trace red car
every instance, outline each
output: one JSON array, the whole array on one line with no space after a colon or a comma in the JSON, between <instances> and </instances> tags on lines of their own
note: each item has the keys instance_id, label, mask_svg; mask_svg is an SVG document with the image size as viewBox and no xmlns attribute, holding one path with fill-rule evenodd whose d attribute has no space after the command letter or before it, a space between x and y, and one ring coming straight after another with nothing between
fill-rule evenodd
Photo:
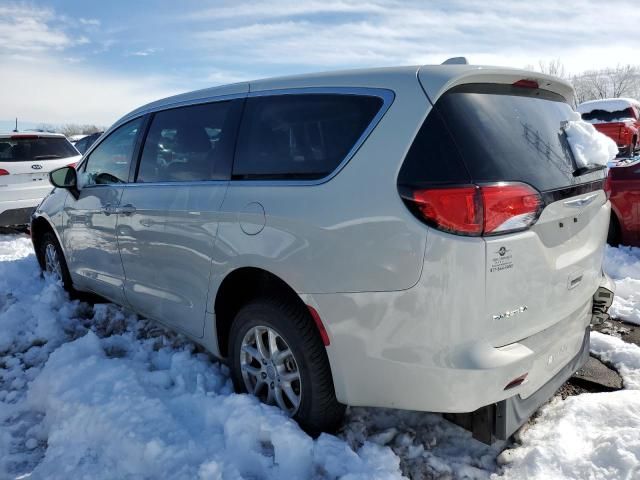
<instances>
[{"instance_id":1,"label":"red car","mask_svg":"<svg viewBox=\"0 0 640 480\"><path fill-rule=\"evenodd\" d=\"M640 246L640 160L619 162L616 166L610 168L607 180L612 210L609 232L608 242L613 245L623 244L625 245Z\"/></svg>"},{"instance_id":2,"label":"red car","mask_svg":"<svg viewBox=\"0 0 640 480\"><path fill-rule=\"evenodd\" d=\"M633 157L640 146L640 104L637 100L626 98L615 98L589 101L580 104L577 109L581 114L583 120L593 124L595 128L615 141L620 151L620 156L627 157Z\"/></svg>"}]
</instances>

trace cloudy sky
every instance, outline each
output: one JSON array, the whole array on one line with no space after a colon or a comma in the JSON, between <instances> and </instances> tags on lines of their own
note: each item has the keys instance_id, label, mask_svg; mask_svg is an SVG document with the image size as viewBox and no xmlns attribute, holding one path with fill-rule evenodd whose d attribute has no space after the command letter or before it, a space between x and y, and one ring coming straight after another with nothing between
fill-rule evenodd
<instances>
[{"instance_id":1,"label":"cloudy sky","mask_svg":"<svg viewBox=\"0 0 640 480\"><path fill-rule=\"evenodd\" d=\"M439 63L451 56L465 55L472 63L521 67L560 58L570 73L627 63L640 64L640 9L636 1L608 0L577 0L521 2L513 0L408 0L370 0L363 2L349 0L195 1L114 0L99 2L61 0L18 2L0 0L0 121L16 117L35 122L62 123L68 122L110 124L123 114L145 102L175 93L223 83L284 74L355 67Z\"/></svg>"}]
</instances>

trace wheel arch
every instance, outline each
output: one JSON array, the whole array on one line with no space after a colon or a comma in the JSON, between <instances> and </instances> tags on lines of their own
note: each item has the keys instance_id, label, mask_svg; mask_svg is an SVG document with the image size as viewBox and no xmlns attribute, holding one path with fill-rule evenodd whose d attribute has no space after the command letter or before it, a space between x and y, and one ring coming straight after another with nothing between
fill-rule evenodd
<instances>
[{"instance_id":1,"label":"wheel arch","mask_svg":"<svg viewBox=\"0 0 640 480\"><path fill-rule=\"evenodd\" d=\"M214 304L216 340L220 356L225 359L228 355L228 342L231 325L239 309L250 301L261 297L276 296L294 303L309 312L308 307L298 293L284 280L277 275L261 268L245 266L237 268L226 275L217 290ZM309 313L309 319L312 323L315 319Z\"/></svg>"},{"instance_id":2,"label":"wheel arch","mask_svg":"<svg viewBox=\"0 0 640 480\"><path fill-rule=\"evenodd\" d=\"M32 242L34 246L36 257L40 265L40 267L44 269L44 260L42 257L40 250L40 242L44 234L48 232L53 233L62 249L62 241L57 231L49 220L44 216L38 216L32 220L30 229Z\"/></svg>"}]
</instances>

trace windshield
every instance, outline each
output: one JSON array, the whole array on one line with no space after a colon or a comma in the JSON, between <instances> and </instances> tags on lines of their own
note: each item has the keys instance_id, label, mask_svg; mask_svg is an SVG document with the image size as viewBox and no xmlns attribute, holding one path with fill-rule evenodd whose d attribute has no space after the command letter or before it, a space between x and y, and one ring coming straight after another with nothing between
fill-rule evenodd
<instances>
[{"instance_id":1,"label":"windshield","mask_svg":"<svg viewBox=\"0 0 640 480\"><path fill-rule=\"evenodd\" d=\"M632 108L628 108L626 109L611 112L604 110L597 109L590 112L584 113L582 115L583 120L593 123L597 123L618 122L634 118Z\"/></svg>"},{"instance_id":2,"label":"windshield","mask_svg":"<svg viewBox=\"0 0 640 480\"><path fill-rule=\"evenodd\" d=\"M17 136L9 138L0 138L0 161L5 162L36 161L53 160L75 156L79 154L66 138L59 137Z\"/></svg>"},{"instance_id":3,"label":"windshield","mask_svg":"<svg viewBox=\"0 0 640 480\"><path fill-rule=\"evenodd\" d=\"M574 112L561 96L545 90L514 87L509 85L483 84L469 84L453 88L437 101L436 105L453 137L457 147L472 179L476 182L515 181L525 182L541 191L560 189L578 183L584 183L602 179L604 175L601 171L574 177L575 162L563 128L565 122L574 118Z\"/></svg>"}]
</instances>

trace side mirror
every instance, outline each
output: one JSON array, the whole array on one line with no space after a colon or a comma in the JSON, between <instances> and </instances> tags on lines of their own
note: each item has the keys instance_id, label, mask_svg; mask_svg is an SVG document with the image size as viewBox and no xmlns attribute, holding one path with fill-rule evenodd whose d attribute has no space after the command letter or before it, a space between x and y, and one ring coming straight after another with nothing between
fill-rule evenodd
<instances>
[{"instance_id":1,"label":"side mirror","mask_svg":"<svg viewBox=\"0 0 640 480\"><path fill-rule=\"evenodd\" d=\"M75 168L68 166L64 166L66 167L59 168L50 172L49 176L51 184L58 188L62 188L72 190L77 190L77 174Z\"/></svg>"},{"instance_id":2,"label":"side mirror","mask_svg":"<svg viewBox=\"0 0 640 480\"><path fill-rule=\"evenodd\" d=\"M52 171L49 174L49 178L52 185L59 188L67 189L77 201L79 194L77 172L74 166L69 165L69 166L62 167Z\"/></svg>"}]
</instances>

